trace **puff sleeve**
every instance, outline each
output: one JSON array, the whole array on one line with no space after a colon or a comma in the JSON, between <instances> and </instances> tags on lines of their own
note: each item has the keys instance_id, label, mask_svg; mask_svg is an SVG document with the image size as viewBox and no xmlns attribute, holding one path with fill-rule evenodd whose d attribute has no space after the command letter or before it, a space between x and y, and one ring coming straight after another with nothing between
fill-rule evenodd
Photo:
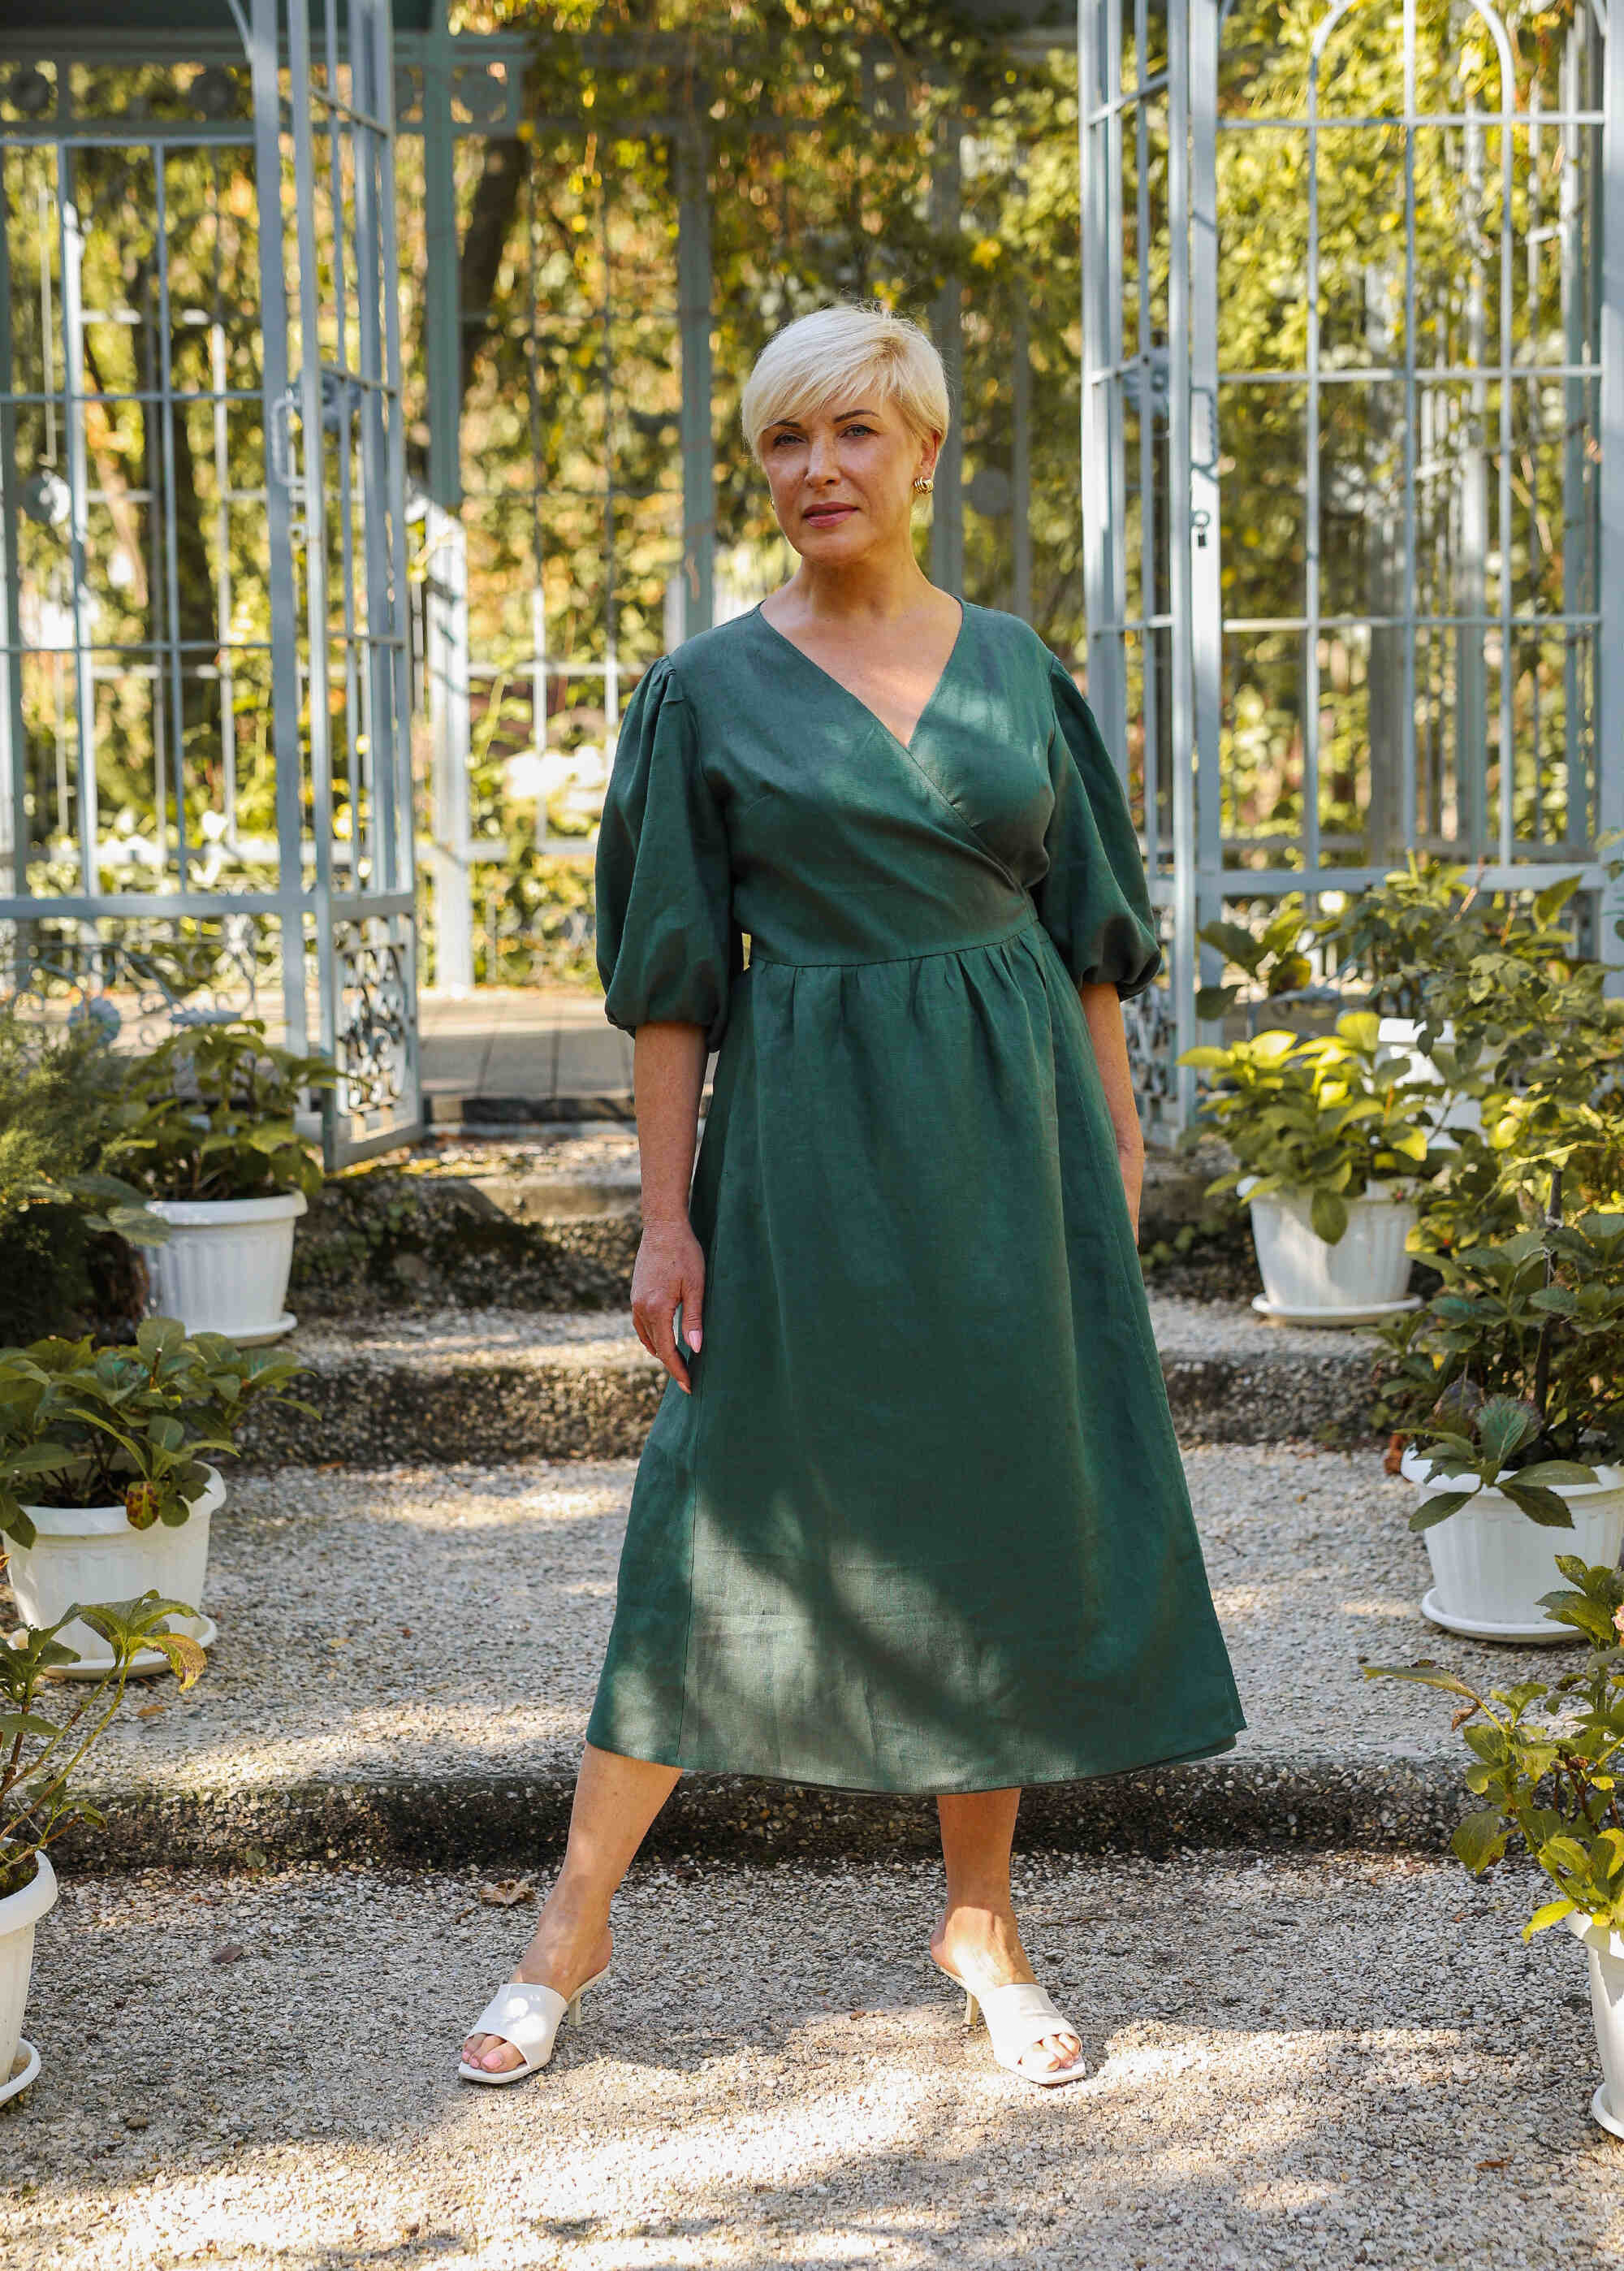
<instances>
[{"instance_id":1,"label":"puff sleeve","mask_svg":"<svg viewBox=\"0 0 1624 2271\"><path fill-rule=\"evenodd\" d=\"M1044 838L1048 870L1032 892L1040 918L1076 983L1111 982L1123 1000L1138 994L1152 985L1162 964L1142 858L1123 790L1091 711L1059 658L1051 656L1049 676L1057 722L1048 753L1055 804Z\"/></svg>"},{"instance_id":2,"label":"puff sleeve","mask_svg":"<svg viewBox=\"0 0 1624 2271\"><path fill-rule=\"evenodd\" d=\"M701 768L694 718L667 656L645 671L623 715L600 827L596 864L597 959L609 1022L630 1032L650 1021L701 1024L710 1050L718 1046L725 1028L732 981L742 968L742 941L731 916L730 848L723 812Z\"/></svg>"}]
</instances>

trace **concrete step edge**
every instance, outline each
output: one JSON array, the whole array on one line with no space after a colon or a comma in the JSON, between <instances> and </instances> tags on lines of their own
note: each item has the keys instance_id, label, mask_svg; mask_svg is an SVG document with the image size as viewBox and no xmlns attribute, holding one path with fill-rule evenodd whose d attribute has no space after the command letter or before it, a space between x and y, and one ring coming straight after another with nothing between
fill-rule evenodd
<instances>
[{"instance_id":1,"label":"concrete step edge","mask_svg":"<svg viewBox=\"0 0 1624 2271\"><path fill-rule=\"evenodd\" d=\"M59 1843L63 1860L103 1870L184 1865L254 1867L313 1860L456 1866L471 1863L520 1873L545 1866L560 1850L567 1828L574 1762L526 1776L478 1773L305 1782L279 1788L227 1786L101 1788L93 1792L106 1823L69 1832ZM1281 1757L1252 1753L1031 1790L1023 1798L1017 1842L1026 1849L1159 1853L1211 1845L1439 1851L1469 1805L1457 1758ZM686 1776L657 1820L645 1850L651 1853L801 1860L932 1849L938 1835L930 1798L865 1794L726 1776Z\"/></svg>"},{"instance_id":2,"label":"concrete step edge","mask_svg":"<svg viewBox=\"0 0 1624 2271\"><path fill-rule=\"evenodd\" d=\"M416 1463L491 1465L548 1459L636 1457L664 1390L664 1375L643 1351L598 1344L493 1353L368 1352L364 1345L333 1352L296 1386L313 1415L278 1407L256 1415L242 1437L242 1457L256 1468L337 1463L365 1469ZM1375 1441L1369 1361L1339 1357L1232 1359L1162 1351L1162 1374L1172 1417L1183 1442L1312 1442L1331 1448Z\"/></svg>"}]
</instances>

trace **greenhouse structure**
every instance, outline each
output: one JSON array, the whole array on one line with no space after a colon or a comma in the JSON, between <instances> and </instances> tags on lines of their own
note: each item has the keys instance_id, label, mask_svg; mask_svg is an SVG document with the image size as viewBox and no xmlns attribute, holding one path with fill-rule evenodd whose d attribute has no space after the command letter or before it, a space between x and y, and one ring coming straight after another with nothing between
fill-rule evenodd
<instances>
[{"instance_id":1,"label":"greenhouse structure","mask_svg":"<svg viewBox=\"0 0 1624 2271\"><path fill-rule=\"evenodd\" d=\"M1199 930L1234 910L1357 891L1416 852L1450 859L1501 889L1580 875L1581 943L1618 960L1624 777L1624 60L1600 0L1503 11L1472 0L953 0L928 5L576 8L408 0L10 0L0 23L0 989L100 1016L130 1039L245 1008L337 1066L325 1128L331 1165L400 1143L421 1129L418 991L513 981L590 964L592 821L628 691L661 652L771 591L793 567L739 436L737 398L754 353L784 320L842 292L873 293L928 324L947 364L956 413L931 500L927 566L939 585L1025 616L1076 671L1129 788L1167 949L1167 979L1128 1008L1146 1117L1170 1127L1190 1113L1198 987L1220 970Z\"/></svg>"}]
</instances>

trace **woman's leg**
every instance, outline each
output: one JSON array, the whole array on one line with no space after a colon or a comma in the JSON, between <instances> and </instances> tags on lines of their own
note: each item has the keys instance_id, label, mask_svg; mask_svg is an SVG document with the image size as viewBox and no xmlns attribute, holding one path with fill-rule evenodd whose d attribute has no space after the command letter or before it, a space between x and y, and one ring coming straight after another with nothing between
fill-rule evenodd
<instances>
[{"instance_id":1,"label":"woman's leg","mask_svg":"<svg viewBox=\"0 0 1624 2271\"><path fill-rule=\"evenodd\" d=\"M654 1819L680 1776L681 1769L621 1756L586 1745L575 1788L566 1855L558 1878L542 1910L535 1935L515 1968L515 1978L551 1986L566 1997L609 1962L612 1945L609 1920L611 1901ZM520 2053L502 2038L476 2033L463 2044L463 2060L494 2073L522 2064Z\"/></svg>"},{"instance_id":2,"label":"woman's leg","mask_svg":"<svg viewBox=\"0 0 1624 2271\"><path fill-rule=\"evenodd\" d=\"M935 1961L970 1986L992 1987L1035 1980L1014 1919L1010 1883L1010 1859L1020 1790L1011 1789L938 1797L938 1803L946 1877L946 1910L931 1941ZM1022 2054L1021 2063L1035 2071L1054 2071L1074 2064L1083 2054L1080 2040L1069 2031L1046 2036Z\"/></svg>"}]
</instances>

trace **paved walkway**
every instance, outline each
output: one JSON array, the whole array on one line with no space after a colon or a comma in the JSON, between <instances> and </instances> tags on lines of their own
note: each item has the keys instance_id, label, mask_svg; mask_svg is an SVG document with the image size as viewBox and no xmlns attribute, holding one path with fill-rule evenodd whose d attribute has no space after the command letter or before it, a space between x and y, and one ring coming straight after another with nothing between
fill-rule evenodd
<instances>
[{"instance_id":1,"label":"paved walkway","mask_svg":"<svg viewBox=\"0 0 1624 2271\"><path fill-rule=\"evenodd\" d=\"M1582 1951L1560 1931L1523 1947L1526 1888L1506 1876L1474 1887L1454 1865L1338 1854L1080 1861L1018 1857L1017 1900L1038 1971L1077 2021L1094 2074L1046 2092L999 2071L925 1953L940 1894L939 1865L924 1860L823 1873L637 1865L617 1907L614 1967L543 2075L501 2092L457 2083L454 2046L529 1934L534 1907L485 1904L478 1874L410 1876L321 1866L278 1875L73 1880L41 1929L28 2026L43 2068L29 2096L0 2111L0 2247L8 2271L759 2271L762 2266L997 2271L1020 2264L1092 2271L1350 2271L1356 2266L1534 2271L1624 2264L1624 2149L1588 2118L1597 2071Z\"/></svg>"},{"instance_id":2,"label":"paved walkway","mask_svg":"<svg viewBox=\"0 0 1624 2271\"><path fill-rule=\"evenodd\" d=\"M631 1109L633 1054L631 1038L607 1024L602 997L589 989L492 987L461 997L426 991L419 1000L423 1086L434 1121L470 1126L517 1124L536 1119L622 1116Z\"/></svg>"}]
</instances>

